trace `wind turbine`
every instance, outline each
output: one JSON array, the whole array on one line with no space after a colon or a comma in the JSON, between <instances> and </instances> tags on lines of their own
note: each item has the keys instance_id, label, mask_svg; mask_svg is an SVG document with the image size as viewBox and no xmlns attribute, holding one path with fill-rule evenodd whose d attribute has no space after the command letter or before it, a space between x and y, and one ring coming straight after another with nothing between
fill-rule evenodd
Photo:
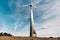
<instances>
[{"instance_id":1,"label":"wind turbine","mask_svg":"<svg viewBox=\"0 0 60 40\"><path fill-rule=\"evenodd\" d=\"M29 5L25 5L25 6L29 6L30 8L30 37L36 37L36 31L34 29L34 23L33 12L33 8L38 8L32 4Z\"/></svg>"},{"instance_id":2,"label":"wind turbine","mask_svg":"<svg viewBox=\"0 0 60 40\"><path fill-rule=\"evenodd\" d=\"M31 3L30 8L30 37L35 37L36 35L36 31L34 29L34 23L33 12L33 7L37 8L35 5L34 7Z\"/></svg>"}]
</instances>

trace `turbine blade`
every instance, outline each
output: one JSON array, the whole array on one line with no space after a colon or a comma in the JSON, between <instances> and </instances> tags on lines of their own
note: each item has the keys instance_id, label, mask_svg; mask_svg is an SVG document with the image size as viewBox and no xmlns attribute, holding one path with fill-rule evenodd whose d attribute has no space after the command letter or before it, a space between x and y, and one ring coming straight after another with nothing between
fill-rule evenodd
<instances>
[{"instance_id":1,"label":"turbine blade","mask_svg":"<svg viewBox=\"0 0 60 40\"><path fill-rule=\"evenodd\" d=\"M26 7L30 5L31 4L26 4L28 5L23 5L20 7Z\"/></svg>"},{"instance_id":2,"label":"turbine blade","mask_svg":"<svg viewBox=\"0 0 60 40\"><path fill-rule=\"evenodd\" d=\"M38 7L34 6L32 7L36 8Z\"/></svg>"},{"instance_id":3,"label":"turbine blade","mask_svg":"<svg viewBox=\"0 0 60 40\"><path fill-rule=\"evenodd\" d=\"M24 7L25 7L29 5L24 5Z\"/></svg>"}]
</instances>

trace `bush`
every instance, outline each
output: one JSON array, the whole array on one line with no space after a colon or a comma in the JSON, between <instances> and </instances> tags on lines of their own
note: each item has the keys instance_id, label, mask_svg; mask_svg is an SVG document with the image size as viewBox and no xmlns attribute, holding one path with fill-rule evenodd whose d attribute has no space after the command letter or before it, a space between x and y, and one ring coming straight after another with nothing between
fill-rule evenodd
<instances>
[{"instance_id":1,"label":"bush","mask_svg":"<svg viewBox=\"0 0 60 40\"><path fill-rule=\"evenodd\" d=\"M12 36L12 35L5 32L5 33L1 32L0 35L1 36Z\"/></svg>"},{"instance_id":2,"label":"bush","mask_svg":"<svg viewBox=\"0 0 60 40\"><path fill-rule=\"evenodd\" d=\"M3 36L3 33L1 31L0 36Z\"/></svg>"},{"instance_id":3,"label":"bush","mask_svg":"<svg viewBox=\"0 0 60 40\"><path fill-rule=\"evenodd\" d=\"M49 37L52 38L54 37Z\"/></svg>"}]
</instances>

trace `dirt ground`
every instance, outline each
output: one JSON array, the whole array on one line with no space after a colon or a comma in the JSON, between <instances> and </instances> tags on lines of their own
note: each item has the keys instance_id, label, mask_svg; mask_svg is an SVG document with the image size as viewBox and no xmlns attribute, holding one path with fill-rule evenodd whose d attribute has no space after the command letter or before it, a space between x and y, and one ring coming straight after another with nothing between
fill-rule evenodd
<instances>
[{"instance_id":1,"label":"dirt ground","mask_svg":"<svg viewBox=\"0 0 60 40\"><path fill-rule=\"evenodd\" d=\"M9 36L0 36L0 40L60 40L60 38L46 38L34 37L15 37L11 36L13 37Z\"/></svg>"}]
</instances>

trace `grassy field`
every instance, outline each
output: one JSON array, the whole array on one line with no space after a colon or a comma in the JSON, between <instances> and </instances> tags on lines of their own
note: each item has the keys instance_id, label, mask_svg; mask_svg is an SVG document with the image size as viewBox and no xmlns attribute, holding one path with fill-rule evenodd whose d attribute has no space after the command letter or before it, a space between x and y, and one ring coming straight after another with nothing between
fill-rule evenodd
<instances>
[{"instance_id":1,"label":"grassy field","mask_svg":"<svg viewBox=\"0 0 60 40\"><path fill-rule=\"evenodd\" d=\"M0 36L0 40L60 40L60 38L45 38L33 37L17 37L11 36L13 37L9 36Z\"/></svg>"}]
</instances>

